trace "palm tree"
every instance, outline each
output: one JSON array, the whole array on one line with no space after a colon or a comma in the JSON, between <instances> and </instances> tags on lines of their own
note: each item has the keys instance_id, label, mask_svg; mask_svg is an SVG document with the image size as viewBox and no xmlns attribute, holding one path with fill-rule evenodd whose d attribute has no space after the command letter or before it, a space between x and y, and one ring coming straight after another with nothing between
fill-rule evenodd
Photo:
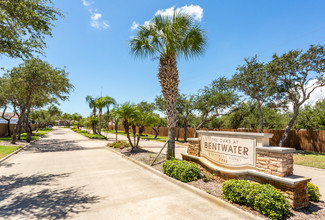
<instances>
[{"instance_id":1,"label":"palm tree","mask_svg":"<svg viewBox=\"0 0 325 220\"><path fill-rule=\"evenodd\" d=\"M102 117L102 113L103 107L107 107L108 111L109 114L109 106L112 104L116 104L115 99L112 99L114 98L108 96L104 96L104 97L99 98L95 100L95 105L99 110L99 122L98 131L100 135L101 133L101 127Z\"/></svg>"},{"instance_id":2,"label":"palm tree","mask_svg":"<svg viewBox=\"0 0 325 220\"><path fill-rule=\"evenodd\" d=\"M96 107L96 98L92 98L94 97L88 95L87 97L86 95L86 101L89 105L90 108L94 110L93 111L92 115L95 119L97 110ZM96 127L94 123L92 123L93 134L96 134Z\"/></svg>"},{"instance_id":3,"label":"palm tree","mask_svg":"<svg viewBox=\"0 0 325 220\"><path fill-rule=\"evenodd\" d=\"M122 123L126 134L129 142L132 148L132 152L134 148L134 146L129 135L130 131L130 125L131 127L134 123L134 119L138 112L138 111L135 105L128 103L124 103L123 105L116 110L116 112L119 118L122 119Z\"/></svg>"},{"instance_id":4,"label":"palm tree","mask_svg":"<svg viewBox=\"0 0 325 220\"><path fill-rule=\"evenodd\" d=\"M203 53L206 43L205 33L190 15L174 12L173 17L158 15L152 19L150 24L139 26L137 34L130 41L131 52L136 56L143 57L155 57L159 56L160 60L158 76L162 88L162 92L167 105L166 113L167 113L169 133L168 134L168 141L167 160L175 156L175 129L177 121L177 114L176 105L178 94L179 77L176 60L177 58L182 57L189 58Z\"/></svg>"}]
</instances>

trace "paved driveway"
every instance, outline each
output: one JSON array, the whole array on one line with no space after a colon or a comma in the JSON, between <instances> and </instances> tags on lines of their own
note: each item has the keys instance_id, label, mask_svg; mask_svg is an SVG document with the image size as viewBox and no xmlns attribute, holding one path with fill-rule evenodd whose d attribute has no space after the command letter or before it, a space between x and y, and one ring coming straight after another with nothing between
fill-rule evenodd
<instances>
[{"instance_id":1,"label":"paved driveway","mask_svg":"<svg viewBox=\"0 0 325 220\"><path fill-rule=\"evenodd\" d=\"M66 218L87 219L243 219L239 214L232 212L225 208L212 203L150 172L119 156L105 149L106 141L90 140L68 129L55 128L50 134L34 143L27 149L12 157L0 165L0 219L62 219Z\"/></svg>"}]
</instances>

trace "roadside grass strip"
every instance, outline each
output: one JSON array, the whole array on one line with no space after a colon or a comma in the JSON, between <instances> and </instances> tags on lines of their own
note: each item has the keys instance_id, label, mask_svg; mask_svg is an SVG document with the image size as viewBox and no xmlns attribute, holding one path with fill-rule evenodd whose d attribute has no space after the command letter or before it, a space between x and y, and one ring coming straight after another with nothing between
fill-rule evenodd
<instances>
[{"instance_id":1,"label":"roadside grass strip","mask_svg":"<svg viewBox=\"0 0 325 220\"><path fill-rule=\"evenodd\" d=\"M98 134L93 134L86 132L88 131L77 129L71 128L71 130L80 134L86 137L93 139L106 139L106 137L102 135Z\"/></svg>"},{"instance_id":2,"label":"roadside grass strip","mask_svg":"<svg viewBox=\"0 0 325 220\"><path fill-rule=\"evenodd\" d=\"M51 131L53 129L43 129L41 130L36 131L38 132L34 131L32 132L31 141L36 140L40 137L45 135ZM12 140L12 137L1 137L0 139L0 143L2 141L8 141ZM21 140L25 140L27 139L27 135L26 133L22 133L21 136Z\"/></svg>"},{"instance_id":3,"label":"roadside grass strip","mask_svg":"<svg viewBox=\"0 0 325 220\"><path fill-rule=\"evenodd\" d=\"M319 153L303 151L297 151L297 153L293 155L294 160L294 164L312 167L318 168L325 169L325 153Z\"/></svg>"},{"instance_id":4,"label":"roadside grass strip","mask_svg":"<svg viewBox=\"0 0 325 220\"><path fill-rule=\"evenodd\" d=\"M3 158L8 155L17 150L21 148L23 146L0 146L0 159Z\"/></svg>"}]
</instances>

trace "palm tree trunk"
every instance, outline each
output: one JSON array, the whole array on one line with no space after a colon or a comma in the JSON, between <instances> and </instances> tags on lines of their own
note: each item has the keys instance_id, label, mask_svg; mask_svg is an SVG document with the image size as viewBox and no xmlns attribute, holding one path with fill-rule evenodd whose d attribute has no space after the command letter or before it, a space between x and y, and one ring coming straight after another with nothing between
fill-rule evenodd
<instances>
[{"instance_id":1,"label":"palm tree trunk","mask_svg":"<svg viewBox=\"0 0 325 220\"><path fill-rule=\"evenodd\" d=\"M169 57L162 55L160 58L160 64L158 76L161 85L162 91L166 104L166 108L168 127L169 128L168 137L167 159L175 158L175 129L177 121L177 112L176 107L178 92L179 76L175 57Z\"/></svg>"},{"instance_id":2,"label":"palm tree trunk","mask_svg":"<svg viewBox=\"0 0 325 220\"><path fill-rule=\"evenodd\" d=\"M98 132L101 136L101 124L102 112L102 108L99 108L99 123L98 128Z\"/></svg>"}]
</instances>

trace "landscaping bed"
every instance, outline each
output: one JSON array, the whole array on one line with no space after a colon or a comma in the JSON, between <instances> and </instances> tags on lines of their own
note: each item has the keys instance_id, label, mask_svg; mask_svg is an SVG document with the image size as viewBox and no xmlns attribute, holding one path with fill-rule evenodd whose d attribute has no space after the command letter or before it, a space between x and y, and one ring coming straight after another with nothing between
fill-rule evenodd
<instances>
[{"instance_id":1,"label":"landscaping bed","mask_svg":"<svg viewBox=\"0 0 325 220\"><path fill-rule=\"evenodd\" d=\"M201 166L199 166L201 170L201 178L197 180L186 183L200 189L205 192L225 201L230 202L221 196L223 193L221 189L222 185L226 181L221 178L213 175L206 170ZM309 206L296 210L290 209L290 217L286 218L292 220L306 220L304 219L318 220L325 219L325 203L323 197L320 202L310 202ZM111 148L124 155L137 160L145 164L150 166L157 155L157 153L147 151L140 148L135 150L131 153L131 148L126 145L121 148L116 146ZM236 206L236 207L251 213L262 218L269 219L248 206L231 203ZM163 172L163 162L165 162L165 155L160 155L159 157L152 167L158 171Z\"/></svg>"}]
</instances>

